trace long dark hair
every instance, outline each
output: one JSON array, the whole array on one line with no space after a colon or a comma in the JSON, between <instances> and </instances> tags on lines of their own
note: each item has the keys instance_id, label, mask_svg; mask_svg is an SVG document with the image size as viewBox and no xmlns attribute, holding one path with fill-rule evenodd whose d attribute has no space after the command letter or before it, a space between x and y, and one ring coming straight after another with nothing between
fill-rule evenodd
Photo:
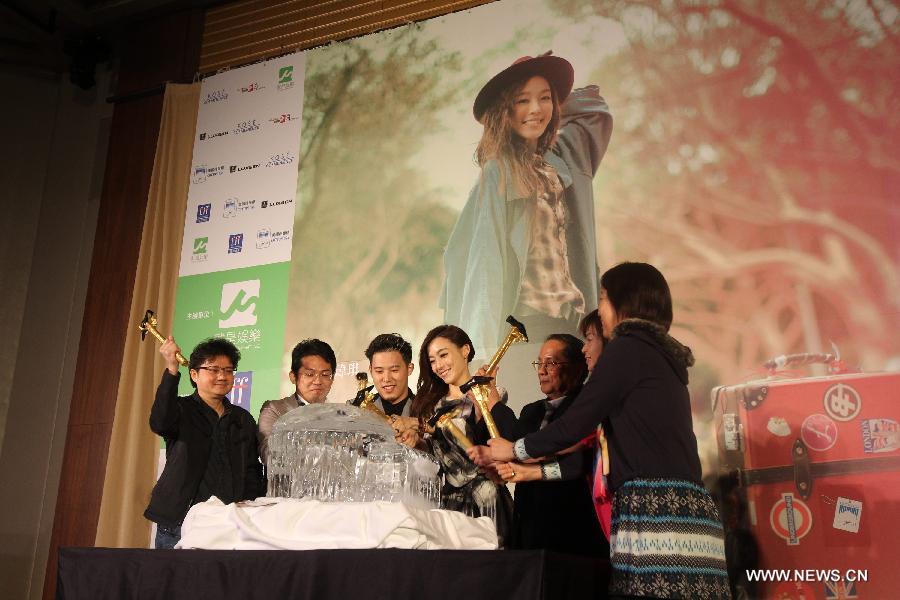
<instances>
[{"instance_id":1,"label":"long dark hair","mask_svg":"<svg viewBox=\"0 0 900 600\"><path fill-rule=\"evenodd\" d=\"M428 418L433 414L434 408L438 401L445 397L449 391L449 385L434 373L429 360L428 349L434 339L441 337L449 340L458 347L469 346L470 351L466 361L471 362L474 356L474 346L470 338L465 331L455 325L440 325L429 331L420 347L419 358L419 373L416 393L410 408L410 416Z\"/></svg>"},{"instance_id":2,"label":"long dark hair","mask_svg":"<svg viewBox=\"0 0 900 600\"><path fill-rule=\"evenodd\" d=\"M561 110L556 89L550 85L553 108L551 119L542 135L538 139L536 152L531 151L524 140L515 133L511 124L515 98L531 77L530 76L507 86L487 109L482 118L484 129L482 136L475 153L476 163L483 168L488 161L495 160L502 165L507 165L511 171L512 182L501 180L506 185L512 183L514 191L518 193L525 192L531 197L535 197L541 193L549 191L551 185L538 171L543 156L555 143L559 127ZM502 169L500 177L505 177Z\"/></svg>"}]
</instances>

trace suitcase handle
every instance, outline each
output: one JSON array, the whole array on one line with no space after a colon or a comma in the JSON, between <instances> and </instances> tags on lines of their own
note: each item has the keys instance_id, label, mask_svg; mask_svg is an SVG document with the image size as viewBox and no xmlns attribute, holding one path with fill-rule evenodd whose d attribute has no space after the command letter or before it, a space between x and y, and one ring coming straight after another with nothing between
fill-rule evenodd
<instances>
[{"instance_id":1,"label":"suitcase handle","mask_svg":"<svg viewBox=\"0 0 900 600\"><path fill-rule=\"evenodd\" d=\"M846 365L836 354L826 353L797 353L778 356L767 361L763 365L770 375L773 375L780 370L792 367L806 366L816 364L826 364L830 374L837 374L849 372Z\"/></svg>"}]
</instances>

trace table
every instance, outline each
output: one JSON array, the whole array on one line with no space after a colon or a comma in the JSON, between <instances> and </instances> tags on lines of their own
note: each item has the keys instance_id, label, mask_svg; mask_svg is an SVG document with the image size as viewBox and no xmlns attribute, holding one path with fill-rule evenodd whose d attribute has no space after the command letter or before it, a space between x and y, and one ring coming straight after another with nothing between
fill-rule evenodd
<instances>
[{"instance_id":1,"label":"table","mask_svg":"<svg viewBox=\"0 0 900 600\"><path fill-rule=\"evenodd\" d=\"M59 549L57 598L63 600L240 598L322 600L393 599L516 600L605 598L609 572L609 561L542 551L510 550L483 551L382 549L285 551L279 550L165 550L68 547Z\"/></svg>"}]
</instances>

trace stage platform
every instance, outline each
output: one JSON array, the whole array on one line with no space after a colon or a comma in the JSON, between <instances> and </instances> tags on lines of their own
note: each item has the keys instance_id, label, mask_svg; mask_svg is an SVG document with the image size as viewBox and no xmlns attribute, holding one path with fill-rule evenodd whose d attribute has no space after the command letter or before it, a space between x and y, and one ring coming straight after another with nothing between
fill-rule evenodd
<instances>
[{"instance_id":1,"label":"stage platform","mask_svg":"<svg viewBox=\"0 0 900 600\"><path fill-rule=\"evenodd\" d=\"M117 549L101 548L62 548L59 552L57 598L63 600L190 599L205 598L321 600L342 599L366 600L410 599L495 600L581 599L606 597L609 561L540 551L515 551L411 550L389 549L284 551L256 550L250 551Z\"/></svg>"}]
</instances>

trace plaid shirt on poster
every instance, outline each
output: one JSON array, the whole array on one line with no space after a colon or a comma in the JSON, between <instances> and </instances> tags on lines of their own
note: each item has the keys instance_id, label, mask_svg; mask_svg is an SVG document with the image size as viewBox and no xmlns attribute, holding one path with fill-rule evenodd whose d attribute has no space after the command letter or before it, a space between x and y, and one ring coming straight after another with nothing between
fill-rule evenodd
<instances>
[{"instance_id":1,"label":"plaid shirt on poster","mask_svg":"<svg viewBox=\"0 0 900 600\"><path fill-rule=\"evenodd\" d=\"M566 232L567 211L562 199L563 189L554 167L544 162L540 170L542 175L550 183L550 192L541 193L536 201L531 237L524 276L521 285L518 302L540 313L555 318L569 318L574 314L585 314L585 300L583 294L575 285L570 270Z\"/></svg>"}]
</instances>

